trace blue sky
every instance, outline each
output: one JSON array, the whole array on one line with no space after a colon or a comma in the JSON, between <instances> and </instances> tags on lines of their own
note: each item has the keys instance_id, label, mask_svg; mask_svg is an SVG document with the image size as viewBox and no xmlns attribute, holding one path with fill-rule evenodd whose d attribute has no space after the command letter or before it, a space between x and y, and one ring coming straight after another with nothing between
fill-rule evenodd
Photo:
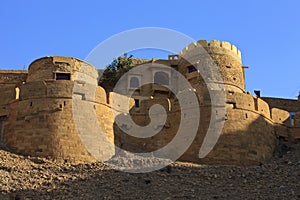
<instances>
[{"instance_id":1,"label":"blue sky","mask_svg":"<svg viewBox=\"0 0 300 200\"><path fill-rule=\"evenodd\" d=\"M243 64L250 67L246 72L246 89L252 93L254 89L260 89L263 96L270 96L290 98L296 98L300 89L299 75L300 71L300 65L298 61L300 44L300 0L254 0L250 1L232 0L211 0L203 1L199 0L171 1L156 0L146 1L142 0L122 1L70 1L56 0L48 1L28 0L24 1L2 0L0 4L0 22L1 26L0 49L0 69L20 69L27 68L32 61L40 57L50 55L59 55L70 56L84 59L99 43L115 34L130 29L144 27L160 27L172 29L183 33L195 39L217 39L232 42L242 51ZM157 52L149 55L166 56Z\"/></svg>"}]
</instances>

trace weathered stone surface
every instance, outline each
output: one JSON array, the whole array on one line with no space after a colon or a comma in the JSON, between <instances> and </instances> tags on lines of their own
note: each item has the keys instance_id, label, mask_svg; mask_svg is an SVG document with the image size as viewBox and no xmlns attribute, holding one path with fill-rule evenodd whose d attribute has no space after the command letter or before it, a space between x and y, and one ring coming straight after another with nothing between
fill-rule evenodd
<instances>
[{"instance_id":1,"label":"weathered stone surface","mask_svg":"<svg viewBox=\"0 0 300 200\"><path fill-rule=\"evenodd\" d=\"M75 162L93 162L96 158L104 161L113 156L115 152L114 145L133 152L150 152L163 147L172 141L176 134L181 121L181 113L185 112L179 104L176 94L182 93L184 89L177 76L169 69L171 67L181 73L189 82L193 88L192 92L197 96L200 105L196 108L191 104L189 110L200 109L200 123L197 134L191 145L179 160L197 163L208 163L248 165L263 163L270 159L276 146L276 137L299 139L300 117L299 102L295 100L290 100L254 97L245 91L244 69L242 64L240 51L232 44L213 40L210 43L206 41L199 41L188 46L179 55L170 56L170 60L135 60L135 64L152 63L169 66L161 71L158 67L148 69L147 73L141 74L131 74L119 90L121 94L115 93L107 94L103 88L97 86L98 71L88 63L74 58L57 56L41 58L33 62L29 67L28 74L24 71L0 71L0 141L12 151L23 154L37 156L50 157ZM156 104L162 105L166 112L167 122L160 122L158 116L154 118L158 124L150 128L155 131L161 128L159 133L149 138L137 138L124 133L124 127L129 130L133 125L126 122L122 123L123 129L116 124L116 120L124 115L131 115L133 122L141 126L147 126L151 121L149 117L149 109ZM200 148L207 133L212 116L217 116L225 122L221 135L215 147L205 158L198 158ZM137 100L135 108L133 99L123 96L130 89L130 78L136 77L140 84L155 80L155 75L160 72L167 78L166 83L172 84L174 91L170 91L164 86L153 84L147 84L134 91L132 97ZM223 90L225 94L225 102L220 99L212 103L212 98L217 96ZM191 127L197 118L194 113L186 123L184 127ZM212 107L226 107L226 112L222 113L212 113ZM211 71L216 66L220 77ZM295 112L294 118L290 119L289 112ZM124 108L122 104L128 101L128 107ZM189 104L189 98L184 103Z\"/></svg>"}]
</instances>

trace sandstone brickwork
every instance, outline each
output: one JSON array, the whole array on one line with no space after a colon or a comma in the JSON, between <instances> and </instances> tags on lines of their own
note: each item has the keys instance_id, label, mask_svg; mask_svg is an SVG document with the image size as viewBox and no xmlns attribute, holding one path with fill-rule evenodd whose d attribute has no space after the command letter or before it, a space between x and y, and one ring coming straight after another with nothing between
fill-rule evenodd
<instances>
[{"instance_id":1,"label":"sandstone brickwork","mask_svg":"<svg viewBox=\"0 0 300 200\"><path fill-rule=\"evenodd\" d=\"M107 94L105 90L97 85L99 72L94 67L85 62L75 58L56 56L41 58L30 64L28 71L0 70L0 142L12 151L22 154L55 158L73 162L92 162L96 160L105 161L114 156L116 152L115 145L123 149L134 152L152 152L169 144L175 136L182 121L181 114L185 112L180 106L176 94L184 91L177 75L171 69L178 71L191 85L199 103L200 119L198 130L196 136L189 147L179 160L198 163L252 165L265 162L271 158L276 145L276 140L280 137L296 139L300 139L300 116L299 101L274 98L264 98L256 97L245 91L245 73L241 58L241 52L233 45L227 42L199 40L183 49L178 55L170 55L168 60L134 60L137 66L147 63L152 63L169 66L165 68L149 68L146 74L135 73L126 75L127 80L114 92ZM130 131L132 125L126 122L119 124L115 123L129 114L137 125L144 126L151 124L149 110L154 104L159 104L165 109L167 116L166 122L157 121L156 125L152 127L153 131L161 129L156 135L148 138L142 138L131 136L125 133L125 129ZM199 158L199 150L210 127L210 121L215 117L224 120L224 125L217 143L209 154L203 158ZM173 92L162 85L156 84L142 84L155 80L156 76L166 78L163 83L174 86ZM198 119L196 115L191 115L183 126L187 128L193 126L193 122ZM211 101L213 96L224 92L224 100ZM129 101L128 109L121 106L124 101ZM216 66L220 77L211 71ZM132 96L128 97L124 95L128 91L132 91ZM224 109L224 113L214 109L216 107ZM132 85L138 84L139 88L133 88Z\"/></svg>"},{"instance_id":2,"label":"sandstone brickwork","mask_svg":"<svg viewBox=\"0 0 300 200\"><path fill-rule=\"evenodd\" d=\"M244 70L242 66L241 55L240 51L234 46L227 42L221 42L214 40L209 42L201 40L196 43L192 43L181 52L178 59L176 67L181 74L185 76L195 90L199 100L200 110L200 125L196 136L190 148L181 156L179 160L201 163L238 164L243 165L255 164L269 160L272 156L276 143L276 136L274 128L275 123L280 127L284 126L285 121L289 116L286 111L278 110L272 118L271 111L268 104L260 98L254 97L245 92ZM145 125L149 122L148 113L149 107L155 104L159 104L169 111L166 124L162 124L163 128L158 134L153 137L145 139L128 136L117 127L115 131L118 143L123 148L133 151L140 152L148 152L156 150L168 144L174 137L178 129L178 124L180 124L180 108L176 101L168 94L161 95L154 92L151 93L153 99L145 99L146 94L143 90L149 90L149 88L141 88L139 92L134 98L143 99L139 109L132 113L133 120L141 125ZM210 96L218 91L213 88L208 91L208 82L221 86L226 90L226 105L225 123L220 137L214 149L205 158L201 159L198 157L199 151L209 127L212 113L212 104ZM212 69L215 64L218 68L223 81L218 80L218 77L214 77L215 74L206 72ZM210 76L204 81L203 74ZM201 70L190 70L191 66ZM276 114L284 116L279 120ZM180 84L177 89L180 91Z\"/></svg>"}]
</instances>

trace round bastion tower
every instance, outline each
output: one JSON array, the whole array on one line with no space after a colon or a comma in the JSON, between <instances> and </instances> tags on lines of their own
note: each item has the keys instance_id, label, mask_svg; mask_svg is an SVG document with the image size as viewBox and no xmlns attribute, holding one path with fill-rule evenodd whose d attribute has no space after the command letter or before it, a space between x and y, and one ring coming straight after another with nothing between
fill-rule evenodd
<instances>
[{"instance_id":1,"label":"round bastion tower","mask_svg":"<svg viewBox=\"0 0 300 200\"><path fill-rule=\"evenodd\" d=\"M242 66L241 53L236 47L228 42L221 42L217 40L212 40L208 42L205 40L200 40L189 45L180 52L178 64L178 69L187 79L191 84L195 90L199 99L200 113L200 124L197 136L188 151L183 155L182 160L186 161L191 160L202 163L251 164L256 164L268 160L272 155L275 145L275 140L274 129L271 118L268 104L259 98L251 96L250 94L245 92L244 68ZM203 144L204 138L208 133L209 128L213 131L220 131L220 136L214 146L212 151L204 158L198 159L199 149ZM216 126L209 123L214 119L218 119L224 122L221 130L216 130ZM221 94L224 96L217 96L217 100L215 94ZM212 97L216 100L212 102Z\"/></svg>"},{"instance_id":2,"label":"round bastion tower","mask_svg":"<svg viewBox=\"0 0 300 200\"><path fill-rule=\"evenodd\" d=\"M87 150L78 133L79 129L76 122L73 111L74 105L74 98L78 97L80 105L83 108L92 106L100 122L102 116L97 112L102 112L106 103L106 95L104 89L97 86L98 73L96 68L85 62L74 58L58 56L51 56L38 59L31 63L29 67L27 80L20 88L20 95L19 100L13 104L6 129L6 133L4 136L4 142L9 148L19 153L35 156L48 156L57 159L64 159L76 162L87 162L95 160ZM74 87L78 87L83 87L88 85L96 91L90 95L74 91ZM109 136L113 143L113 135L112 130L107 130ZM89 124L89 119L82 119L85 124ZM106 153L114 153L113 150L105 149ZM108 126L113 124L106 120Z\"/></svg>"},{"instance_id":3,"label":"round bastion tower","mask_svg":"<svg viewBox=\"0 0 300 200\"><path fill-rule=\"evenodd\" d=\"M242 65L241 56L241 52L233 45L228 42L221 42L218 40L211 40L209 43L205 40L200 40L195 43L192 43L185 48L180 52L180 58L178 65L179 71L189 79L191 80L196 76L193 76L193 72L199 71L201 76L207 76L202 78L206 78L205 82L214 82L218 84L223 84L225 89L228 91L245 93L245 88L244 71ZM218 72L221 76L221 78L216 76L216 71L212 71L213 67L217 67Z\"/></svg>"}]
</instances>

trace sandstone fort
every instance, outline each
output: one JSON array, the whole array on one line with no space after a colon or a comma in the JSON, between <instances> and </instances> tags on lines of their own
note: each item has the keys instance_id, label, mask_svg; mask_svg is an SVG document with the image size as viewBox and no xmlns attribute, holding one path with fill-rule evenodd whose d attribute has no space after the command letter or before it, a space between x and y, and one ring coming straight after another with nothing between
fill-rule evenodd
<instances>
[{"instance_id":1,"label":"sandstone fort","mask_svg":"<svg viewBox=\"0 0 300 200\"><path fill-rule=\"evenodd\" d=\"M196 135L191 144L178 160L197 163L249 165L263 163L269 160L280 140L290 141L300 139L300 101L295 99L286 99L266 97L261 97L258 91L254 96L245 90L245 72L247 67L243 66L240 52L237 47L227 42L201 40L186 47L177 55L169 55L168 60L142 60L136 59L136 65L150 64L159 64L169 66L164 68L150 67L146 73L128 73L125 77L119 91L107 91L98 85L99 71L92 65L76 58L57 56L43 57L32 62L27 70L0 70L0 143L10 151L26 155L46 157L74 162L92 162L99 158L104 161L114 156L117 152L110 144L132 152L151 152L166 146L175 136L180 125L187 127L192 126L197 116L191 116L187 119L180 118L183 111L175 95L182 93L181 83L172 70L179 72L191 85L199 103L200 119ZM156 104L163 106L166 113L166 121L157 121L156 125L152 127L153 131L160 130L158 134L147 138L137 137L126 134L125 130L130 132L133 125L125 120L122 125L116 123L117 118L121 118L125 115L117 105L123 101L130 101L129 113L134 122L142 127L152 123L149 117L149 109ZM210 127L210 121L216 117L225 121L217 142L210 153L203 158L199 158L199 152L208 131L217 131ZM92 133L97 131L96 122L100 125L105 137L99 137L96 146L88 141L83 141L79 134ZM215 64L222 79L221 83L214 75L205 79L201 76L201 72L210 71ZM223 88L224 102L212 102L212 95L216 95L221 91L217 88ZM168 84L174 86L176 91L171 92L167 88ZM223 108L226 112L219 112L211 107ZM122 94L129 91L133 94L130 98ZM215 88L209 88L208 81L214 84ZM198 51L199 46L206 51ZM212 61L207 59L207 53ZM186 104L190 104L187 98ZM150 82L154 84L144 84Z\"/></svg>"}]
</instances>

